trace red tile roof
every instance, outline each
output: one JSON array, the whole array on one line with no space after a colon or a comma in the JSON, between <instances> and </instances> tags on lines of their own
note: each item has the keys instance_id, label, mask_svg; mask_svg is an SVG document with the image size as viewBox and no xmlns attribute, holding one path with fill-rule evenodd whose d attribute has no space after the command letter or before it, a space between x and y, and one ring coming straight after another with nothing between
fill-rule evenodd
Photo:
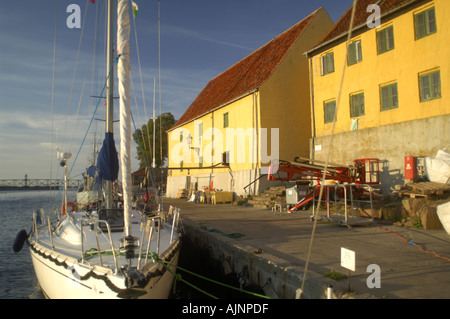
<instances>
[{"instance_id":1,"label":"red tile roof","mask_svg":"<svg viewBox=\"0 0 450 319\"><path fill-rule=\"evenodd\" d=\"M366 24L368 17L374 13L372 12L367 12L368 6L372 4L379 4L381 12L381 16L386 14L407 4L417 2L422 0L362 0L358 0L355 12L355 16L353 25L353 29L354 29L362 25ZM318 43L315 46L310 52L321 45L324 44L345 34L349 31L351 19L353 3L348 10L344 13L325 37Z\"/></svg>"},{"instance_id":2,"label":"red tile roof","mask_svg":"<svg viewBox=\"0 0 450 319\"><path fill-rule=\"evenodd\" d=\"M320 9L318 9L312 14L266 44L210 81L181 117L170 130L172 130L194 119L243 96L260 87L263 82L270 77L287 52L305 29Z\"/></svg>"}]
</instances>

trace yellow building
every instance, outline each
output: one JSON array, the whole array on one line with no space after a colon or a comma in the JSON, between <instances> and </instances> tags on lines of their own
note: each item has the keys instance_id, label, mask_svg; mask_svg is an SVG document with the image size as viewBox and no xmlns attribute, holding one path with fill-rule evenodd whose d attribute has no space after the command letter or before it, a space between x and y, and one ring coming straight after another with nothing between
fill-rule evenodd
<instances>
[{"instance_id":1,"label":"yellow building","mask_svg":"<svg viewBox=\"0 0 450 319\"><path fill-rule=\"evenodd\" d=\"M384 166L381 177L384 192L396 185L404 182L404 156L435 156L438 150L450 147L450 98L448 94L450 87L450 46L446 44L450 36L450 0L393 0L385 1L359 0L355 13L354 26L348 46L347 41L352 7L345 13L323 39L307 52L310 64L312 96L312 159L325 160L330 153L330 162L346 164L358 158L379 158ZM378 6L368 7L376 2ZM333 139L329 139L334 130Z\"/></svg>"},{"instance_id":2,"label":"yellow building","mask_svg":"<svg viewBox=\"0 0 450 319\"><path fill-rule=\"evenodd\" d=\"M192 185L196 185L199 190L212 184L215 189L234 192L238 195L258 193L267 186L267 181L262 177L273 160L284 159L292 160L297 156L308 156L310 151L311 126L310 93L308 62L304 52L310 48L326 34L333 24L325 9L321 8L316 11L271 41L211 80L178 121L168 132L169 148L169 165L167 189L167 196L175 197L180 189L188 189ZM221 165L224 160L228 167Z\"/></svg>"}]
</instances>

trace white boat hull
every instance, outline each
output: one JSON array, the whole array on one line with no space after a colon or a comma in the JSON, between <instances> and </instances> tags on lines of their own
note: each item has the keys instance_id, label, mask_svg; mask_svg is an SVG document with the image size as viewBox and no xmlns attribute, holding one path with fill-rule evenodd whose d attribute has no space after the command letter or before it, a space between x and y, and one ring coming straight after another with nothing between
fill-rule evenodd
<instances>
[{"instance_id":1,"label":"white boat hull","mask_svg":"<svg viewBox=\"0 0 450 319\"><path fill-rule=\"evenodd\" d=\"M96 224L97 218L92 219L81 217L83 213L76 213L75 215L67 216L57 224L50 227L46 225L39 227L30 234L28 241L34 270L42 291L46 298L53 299L114 299L119 298L168 299L172 287L178 261L181 244L181 240L175 223L171 226L160 221L159 217L150 219L145 223L138 223L139 218L134 218L133 227L135 236L139 236L139 246L133 250L134 257L130 261L119 247L124 232L116 231L101 232ZM108 247L107 242L112 239L113 245Z\"/></svg>"},{"instance_id":2,"label":"white boat hull","mask_svg":"<svg viewBox=\"0 0 450 319\"><path fill-rule=\"evenodd\" d=\"M167 270L161 265L155 264L153 268L157 268L160 274L152 277L142 291L134 291L125 287L124 278L121 274L119 275L110 274L81 265L71 263L70 261L63 261L64 256L59 256L35 244L32 248L30 246L32 261L37 278L44 296L48 299L114 299L131 298L154 299L167 299L173 284L175 268L178 262L179 254L179 250L175 252L169 262L171 264L170 269L173 273Z\"/></svg>"}]
</instances>

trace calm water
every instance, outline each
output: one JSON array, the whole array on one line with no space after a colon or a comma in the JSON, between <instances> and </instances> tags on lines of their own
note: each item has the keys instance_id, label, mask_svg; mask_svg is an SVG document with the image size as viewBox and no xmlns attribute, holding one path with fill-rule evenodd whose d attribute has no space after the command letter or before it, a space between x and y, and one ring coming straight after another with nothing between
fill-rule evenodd
<instances>
[{"instance_id":1,"label":"calm water","mask_svg":"<svg viewBox=\"0 0 450 319\"><path fill-rule=\"evenodd\" d=\"M0 298L5 299L39 299L43 298L34 271L28 247L25 245L19 253L15 254L12 248L17 233L22 229L30 231L32 216L32 212L39 208L43 208L47 210L52 200L57 194L57 192L43 191L9 191L7 192L0 192L0 292Z\"/></svg>"}]
</instances>

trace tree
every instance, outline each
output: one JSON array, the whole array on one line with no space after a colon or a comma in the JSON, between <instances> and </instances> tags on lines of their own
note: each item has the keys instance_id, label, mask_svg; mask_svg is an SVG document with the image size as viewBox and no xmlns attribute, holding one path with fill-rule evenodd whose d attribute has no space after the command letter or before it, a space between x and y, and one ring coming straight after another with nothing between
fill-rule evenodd
<instances>
[{"instance_id":1,"label":"tree","mask_svg":"<svg viewBox=\"0 0 450 319\"><path fill-rule=\"evenodd\" d=\"M156 167L162 167L168 156L168 138L166 131L172 127L176 122L173 115L170 113L163 113L155 119L155 161ZM137 157L141 168L147 166L151 167L153 162L153 119L150 119L147 124L144 124L141 129L137 129L133 136L134 141L137 143ZM161 154L161 136L162 138L162 157Z\"/></svg>"}]
</instances>

